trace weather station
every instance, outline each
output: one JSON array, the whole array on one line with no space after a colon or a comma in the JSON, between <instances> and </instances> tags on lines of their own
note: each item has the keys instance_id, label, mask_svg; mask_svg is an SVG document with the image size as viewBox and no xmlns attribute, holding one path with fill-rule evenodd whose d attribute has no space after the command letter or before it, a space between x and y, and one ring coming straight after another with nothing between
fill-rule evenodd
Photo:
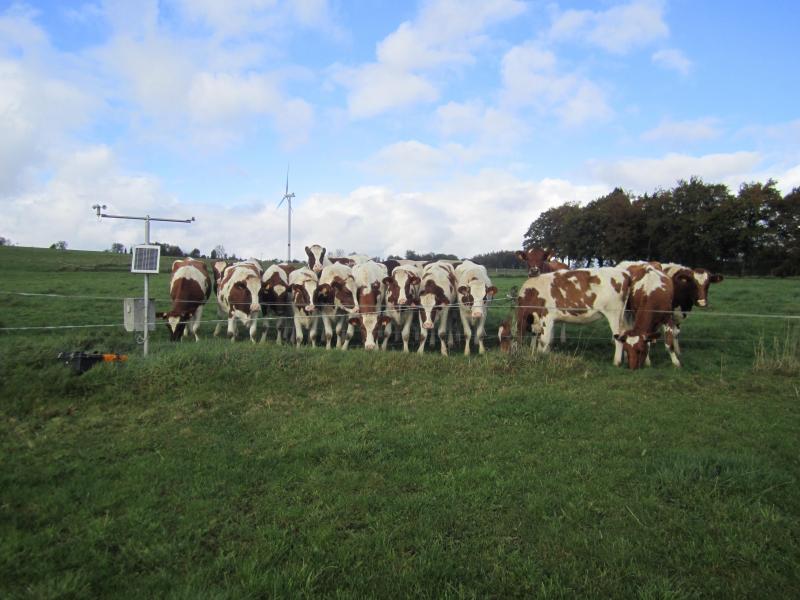
<instances>
[{"instance_id":1,"label":"weather station","mask_svg":"<svg viewBox=\"0 0 800 600\"><path fill-rule=\"evenodd\" d=\"M124 323L127 331L142 331L143 356L147 357L149 350L149 331L155 330L155 304L150 297L149 284L149 275L159 273L160 246L150 244L150 221L182 223L191 223L195 221L194 217L187 219L158 218L147 215L143 217L107 214L101 211L107 210L107 206L97 204L92 206L96 213L98 220L105 218L110 219L139 220L145 222L144 244L134 245L133 250L131 268L131 272L144 275L144 293L143 298L126 298L123 305Z\"/></svg>"}]
</instances>

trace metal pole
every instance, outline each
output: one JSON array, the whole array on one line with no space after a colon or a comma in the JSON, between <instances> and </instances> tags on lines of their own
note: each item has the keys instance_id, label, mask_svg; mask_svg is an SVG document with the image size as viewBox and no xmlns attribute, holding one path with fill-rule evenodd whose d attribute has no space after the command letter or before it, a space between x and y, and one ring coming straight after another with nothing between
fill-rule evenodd
<instances>
[{"instance_id":1,"label":"metal pole","mask_svg":"<svg viewBox=\"0 0 800 600\"><path fill-rule=\"evenodd\" d=\"M145 273L144 276L144 319L145 323L143 341L143 356L147 358L149 347L149 274ZM145 219L145 244L150 244L150 218L148 214Z\"/></svg>"},{"instance_id":2,"label":"metal pole","mask_svg":"<svg viewBox=\"0 0 800 600\"><path fill-rule=\"evenodd\" d=\"M292 208L291 197L289 197L288 202L288 246L287 259L287 263L291 263L291 220Z\"/></svg>"}]
</instances>

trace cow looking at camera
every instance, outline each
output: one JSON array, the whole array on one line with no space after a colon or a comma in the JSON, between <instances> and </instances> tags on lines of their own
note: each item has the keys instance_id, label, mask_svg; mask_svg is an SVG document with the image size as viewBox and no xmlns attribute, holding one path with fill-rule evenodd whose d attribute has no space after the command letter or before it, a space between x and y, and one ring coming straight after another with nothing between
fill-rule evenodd
<instances>
[{"instance_id":1,"label":"cow looking at camera","mask_svg":"<svg viewBox=\"0 0 800 600\"><path fill-rule=\"evenodd\" d=\"M463 261L455 270L457 285L457 297L460 317L464 334L465 344L464 355L470 355L470 343L474 333L480 355L485 352L483 340L485 333L485 325L487 314L487 302L491 300L497 292L497 288L493 286L485 267L469 261Z\"/></svg>"}]
</instances>

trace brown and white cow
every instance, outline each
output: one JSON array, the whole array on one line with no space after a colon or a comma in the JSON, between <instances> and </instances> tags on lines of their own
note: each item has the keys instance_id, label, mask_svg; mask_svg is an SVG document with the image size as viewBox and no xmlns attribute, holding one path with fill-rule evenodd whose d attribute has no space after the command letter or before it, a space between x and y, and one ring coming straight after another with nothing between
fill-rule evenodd
<instances>
[{"instance_id":1,"label":"brown and white cow","mask_svg":"<svg viewBox=\"0 0 800 600\"><path fill-rule=\"evenodd\" d=\"M336 348L347 349L353 332L352 327L346 327L347 337L343 336L342 332L347 322L347 316L356 312L358 307L356 300L357 292L351 267L341 263L334 263L323 268L318 281L315 304L318 308L323 325L326 341L326 349L331 349L333 334L336 333Z\"/></svg>"},{"instance_id":2,"label":"brown and white cow","mask_svg":"<svg viewBox=\"0 0 800 600\"><path fill-rule=\"evenodd\" d=\"M318 317L314 299L318 282L317 274L312 270L306 267L302 267L289 273L289 281L296 341L297 348L301 346L304 340L304 332L309 331L309 340L312 347L316 347L316 339L318 327Z\"/></svg>"},{"instance_id":3,"label":"brown and white cow","mask_svg":"<svg viewBox=\"0 0 800 600\"><path fill-rule=\"evenodd\" d=\"M664 272L671 277L684 270L690 272L695 289L691 294L692 298L692 305L696 304L699 308L708 306L708 292L710 284L722 282L724 277L720 274L714 274L703 268L694 268L694 269L673 263L664 263L663 268ZM682 310L682 312L689 312L689 310ZM687 296L687 303L689 297Z\"/></svg>"},{"instance_id":4,"label":"brown and white cow","mask_svg":"<svg viewBox=\"0 0 800 600\"><path fill-rule=\"evenodd\" d=\"M245 328L249 330L250 341L256 343L257 322L261 312L261 307L259 303L259 295L262 286L260 266L251 261L244 261L229 266L224 270L218 289L217 295L218 301L228 320L227 334L234 342L237 334L237 320L241 321Z\"/></svg>"},{"instance_id":5,"label":"brown and white cow","mask_svg":"<svg viewBox=\"0 0 800 600\"><path fill-rule=\"evenodd\" d=\"M276 342L279 346L283 340L289 340L291 331L292 315L288 277L295 267L287 264L275 264L267 268L262 275L262 286L259 297L264 321L264 329L261 340L262 342L266 340L270 327L270 322L274 322L276 333Z\"/></svg>"},{"instance_id":6,"label":"brown and white cow","mask_svg":"<svg viewBox=\"0 0 800 600\"><path fill-rule=\"evenodd\" d=\"M381 349L386 350L390 336L395 326L401 333L403 344L404 352L409 352L409 344L411 328L416 316L416 306L419 301L419 286L422 275L422 268L413 264L397 265L383 281L386 287L386 302L385 315L388 319L385 326L385 335Z\"/></svg>"},{"instance_id":7,"label":"brown and white cow","mask_svg":"<svg viewBox=\"0 0 800 600\"><path fill-rule=\"evenodd\" d=\"M160 312L156 316L164 319L170 332L171 341L179 341L182 335L187 335L190 330L196 341L199 341L198 329L201 321L204 306L210 295L212 284L205 263L189 258L175 260L172 265L170 284L170 295L172 302L171 310L167 312Z\"/></svg>"},{"instance_id":8,"label":"brown and white cow","mask_svg":"<svg viewBox=\"0 0 800 600\"><path fill-rule=\"evenodd\" d=\"M556 322L583 324L605 317L614 336L622 333L624 328L624 312L630 291L631 277L626 271L609 267L589 269L562 270L529 278L520 288L517 300L517 335L520 345L527 329L535 336L533 350L544 353L549 351ZM622 357L622 343L612 337L615 348L613 363L619 367Z\"/></svg>"},{"instance_id":9,"label":"brown and white cow","mask_svg":"<svg viewBox=\"0 0 800 600\"><path fill-rule=\"evenodd\" d=\"M528 266L528 276L532 277L542 273L550 273L555 271L569 268L567 264L562 263L553 259L555 255L554 251L548 249L536 248L518 251L516 253L517 258Z\"/></svg>"},{"instance_id":10,"label":"brown and white cow","mask_svg":"<svg viewBox=\"0 0 800 600\"><path fill-rule=\"evenodd\" d=\"M497 288L493 286L485 267L467 260L461 263L455 270L457 285L457 297L459 308L459 314L464 334L465 344L464 355L470 355L470 343L474 332L480 355L485 352L483 340L485 333L485 324L488 310L486 302L491 300L497 292Z\"/></svg>"},{"instance_id":11,"label":"brown and white cow","mask_svg":"<svg viewBox=\"0 0 800 600\"><path fill-rule=\"evenodd\" d=\"M388 317L381 314L383 304L385 296L385 285L382 281L389 275L386 266L371 260L353 267L352 272L356 289L357 310L349 317L348 339L351 334L349 328L359 326L365 350L373 350L378 348L378 337L381 327L387 323Z\"/></svg>"},{"instance_id":12,"label":"brown and white cow","mask_svg":"<svg viewBox=\"0 0 800 600\"><path fill-rule=\"evenodd\" d=\"M625 269L631 277L631 289L627 306L625 331L615 337L623 346L623 352L627 355L629 368L637 369L645 365L650 366L649 349L651 343L660 337L662 330L665 337L665 344L673 365L677 367L681 366L675 348L677 332L673 320L672 307L674 288L672 279L662 271L647 264L631 264Z\"/></svg>"},{"instance_id":13,"label":"brown and white cow","mask_svg":"<svg viewBox=\"0 0 800 600\"><path fill-rule=\"evenodd\" d=\"M422 354L429 333L438 321L438 336L442 355L448 355L448 345L445 339L448 329L450 309L456 299L456 281L455 270L451 263L438 261L427 265L424 269L420 285L419 301L420 343L418 353Z\"/></svg>"}]
</instances>

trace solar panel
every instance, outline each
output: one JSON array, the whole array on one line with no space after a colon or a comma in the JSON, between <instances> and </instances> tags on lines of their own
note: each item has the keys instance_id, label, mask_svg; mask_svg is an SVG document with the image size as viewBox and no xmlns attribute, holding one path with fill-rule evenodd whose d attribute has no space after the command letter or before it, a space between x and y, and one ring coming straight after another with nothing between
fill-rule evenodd
<instances>
[{"instance_id":1,"label":"solar panel","mask_svg":"<svg viewBox=\"0 0 800 600\"><path fill-rule=\"evenodd\" d=\"M160 246L154 245L138 245L134 246L132 259L131 270L132 273L159 273Z\"/></svg>"}]
</instances>

